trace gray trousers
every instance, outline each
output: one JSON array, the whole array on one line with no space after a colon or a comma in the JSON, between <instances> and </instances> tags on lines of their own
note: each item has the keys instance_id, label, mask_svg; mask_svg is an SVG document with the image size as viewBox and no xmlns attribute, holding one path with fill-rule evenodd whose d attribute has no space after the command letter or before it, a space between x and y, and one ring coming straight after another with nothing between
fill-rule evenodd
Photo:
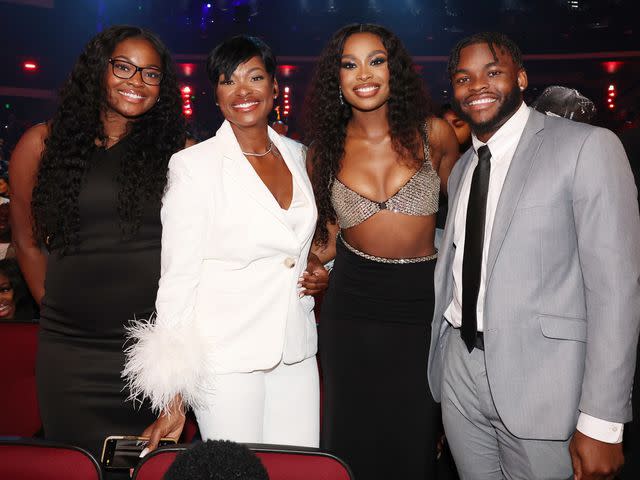
<instances>
[{"instance_id":1,"label":"gray trousers","mask_svg":"<svg viewBox=\"0 0 640 480\"><path fill-rule=\"evenodd\" d=\"M442 413L446 437L462 480L492 480L513 479L532 480L536 479L561 480L572 478L573 474L570 456L568 451L569 441L526 440L518 438L511 434L502 422L493 401L486 373L484 352L476 349L469 353L457 330L450 330L444 365L442 392Z\"/></svg>"}]
</instances>

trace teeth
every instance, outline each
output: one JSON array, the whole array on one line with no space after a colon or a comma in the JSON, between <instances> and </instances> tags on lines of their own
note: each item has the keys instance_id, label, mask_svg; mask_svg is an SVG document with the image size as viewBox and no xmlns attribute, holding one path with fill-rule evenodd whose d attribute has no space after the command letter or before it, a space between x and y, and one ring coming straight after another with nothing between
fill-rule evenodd
<instances>
[{"instance_id":1,"label":"teeth","mask_svg":"<svg viewBox=\"0 0 640 480\"><path fill-rule=\"evenodd\" d=\"M257 102L247 102L245 103L234 105L234 108L247 108L251 106L256 105L259 103Z\"/></svg>"},{"instance_id":2,"label":"teeth","mask_svg":"<svg viewBox=\"0 0 640 480\"><path fill-rule=\"evenodd\" d=\"M496 99L490 98L482 98L484 99L475 100L471 102L469 102L469 105L476 105L493 103L497 100Z\"/></svg>"},{"instance_id":3,"label":"teeth","mask_svg":"<svg viewBox=\"0 0 640 480\"><path fill-rule=\"evenodd\" d=\"M357 88L356 91L361 92L368 93L366 92L371 92L378 89L380 87L374 86L368 86L370 87L365 87Z\"/></svg>"},{"instance_id":4,"label":"teeth","mask_svg":"<svg viewBox=\"0 0 640 480\"><path fill-rule=\"evenodd\" d=\"M119 93L124 96L135 99L143 99L144 97L140 95L134 94L136 93L126 92L120 91Z\"/></svg>"}]
</instances>

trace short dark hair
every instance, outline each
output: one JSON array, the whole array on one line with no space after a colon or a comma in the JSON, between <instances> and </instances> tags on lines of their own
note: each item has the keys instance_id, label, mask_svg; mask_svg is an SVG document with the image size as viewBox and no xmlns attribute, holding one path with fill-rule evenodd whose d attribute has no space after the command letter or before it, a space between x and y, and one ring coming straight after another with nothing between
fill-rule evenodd
<instances>
[{"instance_id":1,"label":"short dark hair","mask_svg":"<svg viewBox=\"0 0 640 480\"><path fill-rule=\"evenodd\" d=\"M450 54L448 62L448 73L451 78L458 67L461 49L474 44L486 43L491 51L492 55L497 59L495 47L498 46L505 50L511 57L515 65L519 68L523 68L522 52L515 42L503 33L495 32L481 32L465 38L461 40L455 45Z\"/></svg>"},{"instance_id":2,"label":"short dark hair","mask_svg":"<svg viewBox=\"0 0 640 480\"><path fill-rule=\"evenodd\" d=\"M210 440L198 444L179 455L164 476L164 480L226 480L232 478L238 480L269 480L268 473L258 457L245 445L225 440Z\"/></svg>"},{"instance_id":3,"label":"short dark hair","mask_svg":"<svg viewBox=\"0 0 640 480\"><path fill-rule=\"evenodd\" d=\"M273 78L275 74L277 64L276 59L270 47L263 41L256 37L245 35L237 35L223 42L214 48L209 54L207 58L206 65L207 72L209 79L214 86L218 83L219 78L221 74L227 79L229 79L238 66L256 56L261 59L268 74Z\"/></svg>"}]
</instances>

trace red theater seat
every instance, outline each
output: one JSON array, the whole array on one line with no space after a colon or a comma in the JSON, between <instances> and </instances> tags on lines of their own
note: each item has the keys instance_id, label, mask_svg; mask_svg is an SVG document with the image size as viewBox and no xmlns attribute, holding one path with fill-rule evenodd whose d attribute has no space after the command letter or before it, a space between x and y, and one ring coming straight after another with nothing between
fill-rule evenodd
<instances>
[{"instance_id":1,"label":"red theater seat","mask_svg":"<svg viewBox=\"0 0 640 480\"><path fill-rule=\"evenodd\" d=\"M76 447L46 443L39 441L26 439L20 441L0 440L0 479L13 480L101 480L102 476L98 462L86 451Z\"/></svg>"},{"instance_id":2,"label":"red theater seat","mask_svg":"<svg viewBox=\"0 0 640 480\"><path fill-rule=\"evenodd\" d=\"M317 449L288 446L280 446L256 444L248 444L249 448L254 451L261 460L269 475L270 480L354 480L348 466L338 458ZM189 447L183 445L163 447L146 456L136 469L134 473L134 480L161 480L163 476L175 459L177 455Z\"/></svg>"},{"instance_id":3,"label":"red theater seat","mask_svg":"<svg viewBox=\"0 0 640 480\"><path fill-rule=\"evenodd\" d=\"M341 459L317 449L299 447L260 445L253 444L249 446L261 460L268 472L270 480L352 480L353 476L348 466Z\"/></svg>"},{"instance_id":4,"label":"red theater seat","mask_svg":"<svg viewBox=\"0 0 640 480\"><path fill-rule=\"evenodd\" d=\"M38 323L25 323L0 321L0 383L2 390L0 397L0 436L16 436L29 437L34 435L41 427L41 420L39 414L36 394L35 375L35 366L38 330Z\"/></svg>"},{"instance_id":5,"label":"red theater seat","mask_svg":"<svg viewBox=\"0 0 640 480\"><path fill-rule=\"evenodd\" d=\"M181 445L175 446L166 446L158 449L145 456L143 460L139 463L134 472L133 477L134 480L161 480L166 472L173 462L178 454L186 450L189 446Z\"/></svg>"}]
</instances>

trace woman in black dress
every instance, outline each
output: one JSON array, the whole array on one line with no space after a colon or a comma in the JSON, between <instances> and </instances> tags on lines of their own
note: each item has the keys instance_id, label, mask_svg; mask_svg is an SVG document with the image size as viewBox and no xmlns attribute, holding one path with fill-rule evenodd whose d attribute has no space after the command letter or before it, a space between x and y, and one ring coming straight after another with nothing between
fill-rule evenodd
<instances>
[{"instance_id":1,"label":"woman in black dress","mask_svg":"<svg viewBox=\"0 0 640 480\"><path fill-rule=\"evenodd\" d=\"M11 218L17 257L32 294L41 307L41 323L36 373L39 403L45 438L83 447L99 458L105 436L139 434L155 417L145 405L135 410L120 376L124 361L123 346L127 321L152 311L160 272L160 201L166 182L167 167L170 156L185 146L185 128L178 85L168 50L154 35L137 27L117 26L104 30L86 45L62 91L60 107L51 122L28 129L15 149L10 163L12 187Z\"/></svg>"},{"instance_id":2,"label":"woman in black dress","mask_svg":"<svg viewBox=\"0 0 640 480\"><path fill-rule=\"evenodd\" d=\"M414 479L433 478L439 413L427 386L426 364L433 303L433 272L436 255L434 240L439 189L445 189L449 171L459 154L454 133L446 122L432 117L421 81L406 50L394 34L377 25L350 25L335 33L318 62L308 104L312 177L319 213L316 253L323 261L336 257L321 312L319 345L324 382L324 413L321 445L337 454L353 468L356 477L368 480L393 478Z\"/></svg>"}]
</instances>

